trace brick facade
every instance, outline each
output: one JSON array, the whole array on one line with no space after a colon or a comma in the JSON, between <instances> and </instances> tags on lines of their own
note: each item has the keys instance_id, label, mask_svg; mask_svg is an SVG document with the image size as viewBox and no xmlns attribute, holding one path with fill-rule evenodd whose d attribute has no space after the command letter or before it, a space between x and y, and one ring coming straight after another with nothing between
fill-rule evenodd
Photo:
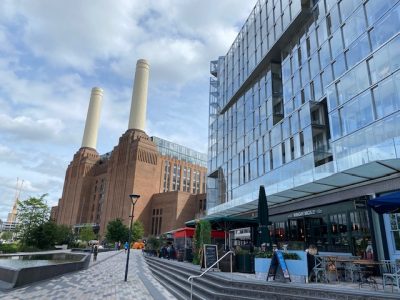
<instances>
[{"instance_id":1,"label":"brick facade","mask_svg":"<svg viewBox=\"0 0 400 300\"><path fill-rule=\"evenodd\" d=\"M206 168L169 157L160 155L155 144L149 138L146 133L140 130L127 130L120 138L110 155L100 156L94 149L82 148L74 155L74 159L67 168L62 198L59 200L57 223L73 226L79 224L90 223L99 225L99 234L104 237L108 222L117 218L121 219L128 226L131 207L129 195L133 193L141 195L135 206L134 220L139 220L143 223L145 230L145 235L151 234L153 214L153 209L163 209L161 233L184 226L184 222L194 219L201 212L199 202L205 203L205 180ZM169 178L168 186L164 185ZM167 164L170 168L166 169Z\"/></svg>"}]
</instances>

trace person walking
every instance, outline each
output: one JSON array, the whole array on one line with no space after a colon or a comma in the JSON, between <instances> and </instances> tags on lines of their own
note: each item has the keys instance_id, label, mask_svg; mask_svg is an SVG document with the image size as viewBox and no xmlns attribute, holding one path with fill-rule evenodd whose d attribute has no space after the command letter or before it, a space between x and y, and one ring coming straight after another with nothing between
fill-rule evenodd
<instances>
[{"instance_id":1,"label":"person walking","mask_svg":"<svg viewBox=\"0 0 400 300\"><path fill-rule=\"evenodd\" d=\"M124 245L125 252L126 254L129 246L129 243L126 241Z\"/></svg>"},{"instance_id":2,"label":"person walking","mask_svg":"<svg viewBox=\"0 0 400 300\"><path fill-rule=\"evenodd\" d=\"M93 247L93 251L92 249L93 255L93 261L96 261L97 259L98 250L98 246L96 243Z\"/></svg>"}]
</instances>

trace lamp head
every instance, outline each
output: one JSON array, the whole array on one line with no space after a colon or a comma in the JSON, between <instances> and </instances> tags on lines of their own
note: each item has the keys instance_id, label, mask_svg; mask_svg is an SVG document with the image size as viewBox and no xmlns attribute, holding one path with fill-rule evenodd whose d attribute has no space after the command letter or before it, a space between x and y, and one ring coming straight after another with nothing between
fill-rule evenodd
<instances>
[{"instance_id":1,"label":"lamp head","mask_svg":"<svg viewBox=\"0 0 400 300\"><path fill-rule=\"evenodd\" d=\"M130 194L129 196L133 205L135 205L140 196L141 195L135 194Z\"/></svg>"}]
</instances>

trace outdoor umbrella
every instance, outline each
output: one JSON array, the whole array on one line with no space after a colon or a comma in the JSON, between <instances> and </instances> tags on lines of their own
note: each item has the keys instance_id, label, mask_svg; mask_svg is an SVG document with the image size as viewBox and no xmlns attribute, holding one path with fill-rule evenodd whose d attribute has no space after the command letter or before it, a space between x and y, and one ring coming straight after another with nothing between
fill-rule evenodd
<instances>
[{"instance_id":1,"label":"outdoor umbrella","mask_svg":"<svg viewBox=\"0 0 400 300\"><path fill-rule=\"evenodd\" d=\"M258 231L257 246L261 246L265 242L269 251L271 248L271 239L268 227L269 224L270 226L269 218L268 205L264 187L265 186L261 185L259 190L258 207Z\"/></svg>"},{"instance_id":2,"label":"outdoor umbrella","mask_svg":"<svg viewBox=\"0 0 400 300\"><path fill-rule=\"evenodd\" d=\"M395 192L375 198L373 198L368 200L368 206L372 207L376 212L380 214L389 213L400 213L400 192Z\"/></svg>"}]
</instances>

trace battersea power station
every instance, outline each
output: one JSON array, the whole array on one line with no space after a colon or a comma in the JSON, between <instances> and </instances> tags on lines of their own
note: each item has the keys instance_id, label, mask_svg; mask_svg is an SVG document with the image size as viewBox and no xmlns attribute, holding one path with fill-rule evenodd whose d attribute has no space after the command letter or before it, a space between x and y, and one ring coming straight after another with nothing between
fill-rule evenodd
<instances>
[{"instance_id":1,"label":"battersea power station","mask_svg":"<svg viewBox=\"0 0 400 300\"><path fill-rule=\"evenodd\" d=\"M206 155L157 137L149 137L145 131L149 65L146 60L141 59L137 61L129 120L127 131L119 138L119 142L110 153L99 154L96 149L97 139L103 95L103 90L97 87L92 89L83 138L81 147L75 154L66 172L62 196L59 201L58 206L52 208L52 217L60 224L65 224L77 228L90 224L101 236L105 235L107 225L109 221L119 218L127 225L129 224L131 207L130 194L136 194L141 195L135 206L134 221L138 220L143 223L145 230L145 235L157 235L177 228L184 227L184 223L202 215L206 207L205 187L206 169Z\"/></svg>"}]
</instances>

